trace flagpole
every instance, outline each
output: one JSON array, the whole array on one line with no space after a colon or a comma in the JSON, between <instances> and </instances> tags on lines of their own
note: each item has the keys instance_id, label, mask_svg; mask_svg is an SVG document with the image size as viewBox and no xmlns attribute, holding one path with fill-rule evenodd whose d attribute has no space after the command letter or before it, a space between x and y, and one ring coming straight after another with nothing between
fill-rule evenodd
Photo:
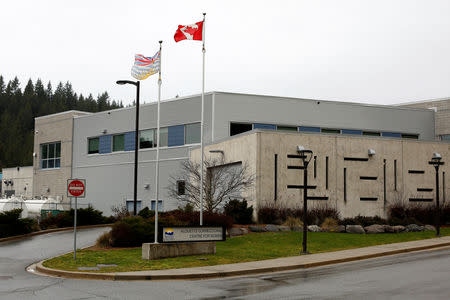
<instances>
[{"instance_id":1,"label":"flagpole","mask_svg":"<svg viewBox=\"0 0 450 300\"><path fill-rule=\"evenodd\" d=\"M160 66L159 71L158 88L158 92L157 115L157 138L156 161L156 181L155 185L156 189L155 206L155 232L154 236L155 238L154 242L158 244L158 221L159 187L159 161L160 139L160 109L161 91L161 87L162 81L161 77L162 61L162 41L159 41L160 47Z\"/></svg>"},{"instance_id":2,"label":"flagpole","mask_svg":"<svg viewBox=\"0 0 450 300\"><path fill-rule=\"evenodd\" d=\"M204 162L204 143L203 139L204 131L204 99L205 77L205 55L206 51L205 46L205 19L206 13L203 13L203 17L202 38L203 44L202 51L203 55L202 76L202 84L201 107L201 163L200 182L201 180L200 187L200 226L204 225L203 224L203 194L204 178L203 174Z\"/></svg>"}]
</instances>

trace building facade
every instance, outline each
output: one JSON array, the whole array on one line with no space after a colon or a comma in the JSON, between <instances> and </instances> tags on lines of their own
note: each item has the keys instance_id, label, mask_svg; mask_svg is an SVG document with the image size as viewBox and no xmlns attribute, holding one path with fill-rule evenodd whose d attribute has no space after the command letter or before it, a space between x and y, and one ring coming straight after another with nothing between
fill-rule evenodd
<instances>
[{"instance_id":1,"label":"building facade","mask_svg":"<svg viewBox=\"0 0 450 300\"><path fill-rule=\"evenodd\" d=\"M75 116L90 114L89 113L77 111L68 111L64 112L35 118L34 152L33 155L33 197L50 197L65 202L69 202L66 191L66 182L72 175L72 167L73 121Z\"/></svg>"},{"instance_id":2,"label":"building facade","mask_svg":"<svg viewBox=\"0 0 450 300\"><path fill-rule=\"evenodd\" d=\"M2 172L1 189L3 197L20 196L27 198L32 198L33 182L33 166L27 166L25 167L2 168Z\"/></svg>"},{"instance_id":3,"label":"building facade","mask_svg":"<svg viewBox=\"0 0 450 300\"><path fill-rule=\"evenodd\" d=\"M217 92L205 94L204 137L205 145L237 134L256 129L303 132L322 134L373 136L388 140L395 138L426 140L434 140L434 112L429 110L349 103ZM74 116L72 176L87 179L87 192L84 201L110 215L113 206L127 205L131 209L133 196L135 107L126 108L92 114ZM162 210L171 210L181 205L177 199L171 199L167 190L172 178L176 178L180 172L180 162L189 159L191 149L198 146L200 141L201 97L197 96L178 98L161 102L160 188L160 198L158 202ZM147 206L153 209L156 204L155 193L156 125L157 103L142 105L140 111L140 125L138 188L138 208Z\"/></svg>"},{"instance_id":4,"label":"building facade","mask_svg":"<svg viewBox=\"0 0 450 300\"><path fill-rule=\"evenodd\" d=\"M435 133L438 140L446 141L450 141L450 98L445 98L443 99L439 99L427 101L415 102L400 104L399 103L399 107L419 108L423 108L433 110L435 113Z\"/></svg>"},{"instance_id":5,"label":"building facade","mask_svg":"<svg viewBox=\"0 0 450 300\"><path fill-rule=\"evenodd\" d=\"M278 205L288 207L303 207L303 169L289 169L288 166L303 166L302 159L296 158L298 145L314 151L308 168L308 201L311 206L326 204L337 208L342 217L352 217L360 215L385 217L389 205L398 201L409 203L433 203L435 198L435 168L428 164L434 152L440 153L444 160L450 157L450 144L440 142L393 138L385 139L378 137L269 131L256 130L248 133L244 133L207 146L204 151L206 159L211 160L219 153L223 156L224 166L238 163L247 165L248 171L254 174L256 179L254 186L242 193L241 197L246 199L255 208L267 205ZM450 168L448 163L440 168L440 202L449 201L450 186L447 175ZM198 162L200 158L200 149L196 148L191 151L191 159Z\"/></svg>"}]
</instances>

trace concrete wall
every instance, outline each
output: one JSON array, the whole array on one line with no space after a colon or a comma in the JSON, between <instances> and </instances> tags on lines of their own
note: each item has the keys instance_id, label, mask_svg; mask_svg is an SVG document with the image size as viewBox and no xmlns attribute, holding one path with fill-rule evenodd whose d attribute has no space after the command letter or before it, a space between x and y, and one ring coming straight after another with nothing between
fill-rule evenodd
<instances>
[{"instance_id":1,"label":"concrete wall","mask_svg":"<svg viewBox=\"0 0 450 300\"><path fill-rule=\"evenodd\" d=\"M60 197L63 201L68 202L66 190L67 179L71 178L72 172L72 146L73 124L73 117L88 114L88 113L76 111L68 111L66 112L40 117L35 119L34 157L33 164L33 196L37 197L42 196L51 197L56 199ZM60 168L48 169L42 169L40 164L41 162L41 146L39 145L52 142L61 142L61 157Z\"/></svg>"},{"instance_id":2,"label":"concrete wall","mask_svg":"<svg viewBox=\"0 0 450 300\"><path fill-rule=\"evenodd\" d=\"M2 170L3 174L1 183L2 187L1 191L3 196L7 191L14 191L15 196L23 196L27 198L32 198L33 182L33 166L28 166L24 167L4 168ZM6 185L4 181L11 181L14 183L11 185Z\"/></svg>"},{"instance_id":3,"label":"concrete wall","mask_svg":"<svg viewBox=\"0 0 450 300\"><path fill-rule=\"evenodd\" d=\"M355 129L371 131L377 131L398 132L408 134L419 134L419 140L434 140L434 112L421 109L404 108L388 106L315 100L279 97L225 93L215 94L214 103L214 124L216 140L229 136L229 122L262 123L290 126L312 126L341 129Z\"/></svg>"},{"instance_id":4,"label":"concrete wall","mask_svg":"<svg viewBox=\"0 0 450 300\"><path fill-rule=\"evenodd\" d=\"M435 133L437 138L443 135L450 135L450 98L448 99L443 99L428 101L410 103L400 104L399 107L418 108L424 108L436 110L435 117Z\"/></svg>"},{"instance_id":5,"label":"concrete wall","mask_svg":"<svg viewBox=\"0 0 450 300\"><path fill-rule=\"evenodd\" d=\"M342 217L350 217L358 215L377 215L386 217L386 208L395 201L418 201L433 202L435 197L435 169L427 163L435 152L439 152L445 162L450 160L450 145L445 143L363 137L271 132L254 131L205 147L205 153L212 149L224 151L227 163L238 161L248 162L256 176L255 188L250 190L246 196L253 201L254 207L268 203L276 203L289 206L303 206L303 190L288 189L286 185L303 185L303 170L287 169L287 165L302 165L301 159L287 158L287 154L296 154L296 146L301 145L313 151L314 155L308 167L308 184L317 188L308 191L308 196L319 197L327 197L326 200L309 200L312 206L325 203L338 208ZM446 196L446 201L450 201L449 161L440 170L440 197ZM275 153L278 157L277 192L275 196ZM200 149L194 149L191 154L192 159L199 160ZM346 196L344 199L344 167L346 171ZM326 184L326 162L328 156L328 188ZM368 157L368 149L374 149L376 154ZM445 172L445 193L443 189L443 172ZM314 177L314 160L316 172Z\"/></svg>"}]
</instances>

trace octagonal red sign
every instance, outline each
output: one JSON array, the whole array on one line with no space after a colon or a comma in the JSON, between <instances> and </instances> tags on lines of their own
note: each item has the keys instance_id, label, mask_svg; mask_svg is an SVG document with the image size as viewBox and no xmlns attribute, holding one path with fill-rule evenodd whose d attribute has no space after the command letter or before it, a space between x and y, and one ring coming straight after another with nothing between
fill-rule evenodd
<instances>
[{"instance_id":1,"label":"octagonal red sign","mask_svg":"<svg viewBox=\"0 0 450 300\"><path fill-rule=\"evenodd\" d=\"M85 189L85 180L75 179L69 179L68 182L67 190L69 198L70 197L84 197Z\"/></svg>"}]
</instances>

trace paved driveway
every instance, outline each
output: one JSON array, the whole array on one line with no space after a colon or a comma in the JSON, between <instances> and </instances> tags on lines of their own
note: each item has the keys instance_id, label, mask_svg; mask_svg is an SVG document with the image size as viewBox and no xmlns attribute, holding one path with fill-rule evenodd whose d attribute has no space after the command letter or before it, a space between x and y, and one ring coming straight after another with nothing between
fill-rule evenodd
<instances>
[{"instance_id":1,"label":"paved driveway","mask_svg":"<svg viewBox=\"0 0 450 300\"><path fill-rule=\"evenodd\" d=\"M32 263L48 257L71 251L73 241L71 232L58 232L34 237L24 240L0 244L0 299L185 299L321 299L325 298L340 299L356 298L389 299L450 299L450 250L427 251L418 253L406 254L318 268L253 276L194 281L150 281L124 282L64 279L39 276L26 272L25 268ZM97 228L79 231L79 247L88 246L106 229Z\"/></svg>"}]
</instances>

